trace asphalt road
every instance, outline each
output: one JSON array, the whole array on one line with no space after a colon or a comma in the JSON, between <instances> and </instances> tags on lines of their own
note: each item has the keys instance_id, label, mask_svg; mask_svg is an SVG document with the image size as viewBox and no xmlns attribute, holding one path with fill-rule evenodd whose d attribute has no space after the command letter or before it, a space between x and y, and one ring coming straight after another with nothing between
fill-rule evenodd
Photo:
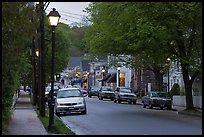
<instances>
[{"instance_id":1,"label":"asphalt road","mask_svg":"<svg viewBox=\"0 0 204 137\"><path fill-rule=\"evenodd\" d=\"M137 105L125 103L119 104L109 100L108 99L100 100L96 97L90 98L86 97L87 107L88 112L87 115L73 114L64 115L60 117L64 123L74 131L78 135L202 135L202 118L183 115L178 115L176 111L168 110L162 110L155 108L153 109L143 108L142 105Z\"/></svg>"}]
</instances>

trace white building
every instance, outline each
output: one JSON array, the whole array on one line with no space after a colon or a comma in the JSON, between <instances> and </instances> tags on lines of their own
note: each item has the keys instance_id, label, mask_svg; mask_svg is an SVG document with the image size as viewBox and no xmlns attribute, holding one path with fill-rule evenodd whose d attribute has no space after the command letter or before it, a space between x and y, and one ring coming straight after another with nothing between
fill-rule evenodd
<instances>
[{"instance_id":1,"label":"white building","mask_svg":"<svg viewBox=\"0 0 204 137\"><path fill-rule=\"evenodd\" d=\"M184 86L183 78L180 64L177 62L171 62L171 64L168 72L164 75L163 79L164 83L167 83L167 89L169 84L169 86L169 92L175 83L179 84L180 88L183 88ZM168 82L168 77L169 79L169 83ZM168 74L169 72L169 76ZM167 90L168 92L168 89Z\"/></svg>"}]
</instances>

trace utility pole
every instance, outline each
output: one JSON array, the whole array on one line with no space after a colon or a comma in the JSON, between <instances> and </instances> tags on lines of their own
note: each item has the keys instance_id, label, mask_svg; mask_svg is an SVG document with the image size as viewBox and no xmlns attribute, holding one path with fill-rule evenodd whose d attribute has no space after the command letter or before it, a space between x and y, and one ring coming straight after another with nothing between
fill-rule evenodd
<instances>
[{"instance_id":1,"label":"utility pole","mask_svg":"<svg viewBox=\"0 0 204 137\"><path fill-rule=\"evenodd\" d=\"M35 36L33 36L32 41L31 51L32 61L32 97L33 95L32 100L32 104L35 105L37 104L37 96L36 92L37 94L36 87L36 64L35 60L36 62L36 58L35 54L36 56L35 49ZM34 9L34 2L29 2L29 6L33 11ZM31 21L34 22L34 18L32 14Z\"/></svg>"},{"instance_id":2,"label":"utility pole","mask_svg":"<svg viewBox=\"0 0 204 137\"><path fill-rule=\"evenodd\" d=\"M37 94L36 89L36 61L35 63L36 59L35 55L36 57L35 50L35 37L33 37L32 42L32 88L33 98L33 102L32 100L33 105L36 105L37 103L37 95L36 92Z\"/></svg>"},{"instance_id":3,"label":"utility pole","mask_svg":"<svg viewBox=\"0 0 204 137\"><path fill-rule=\"evenodd\" d=\"M43 2L39 2L40 12L40 35L41 33L40 38L39 53L40 65L39 63L40 67L40 69L39 73L40 71L39 84L39 93L40 109L40 114L43 118L45 115L45 81L44 64L44 55L45 57L44 50L45 52L44 47L45 47L44 42L44 4Z\"/></svg>"}]
</instances>

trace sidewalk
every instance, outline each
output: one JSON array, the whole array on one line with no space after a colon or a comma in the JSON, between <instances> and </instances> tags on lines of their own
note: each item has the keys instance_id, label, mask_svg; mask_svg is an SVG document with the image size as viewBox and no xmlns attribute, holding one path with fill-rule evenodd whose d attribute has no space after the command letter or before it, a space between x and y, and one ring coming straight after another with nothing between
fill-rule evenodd
<instances>
[{"instance_id":1,"label":"sidewalk","mask_svg":"<svg viewBox=\"0 0 204 137\"><path fill-rule=\"evenodd\" d=\"M20 93L19 98L17 99L13 114L11 120L9 124L8 131L7 135L48 135L48 134L42 123L37 116L37 115L34 109L29 96L25 91L21 90Z\"/></svg>"}]
</instances>

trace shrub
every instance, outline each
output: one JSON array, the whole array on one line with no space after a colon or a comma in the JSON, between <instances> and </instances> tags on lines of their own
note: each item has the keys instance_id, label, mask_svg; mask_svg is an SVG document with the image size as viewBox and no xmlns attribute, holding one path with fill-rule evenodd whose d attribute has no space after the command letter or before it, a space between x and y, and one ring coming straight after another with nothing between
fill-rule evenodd
<instances>
[{"instance_id":1,"label":"shrub","mask_svg":"<svg viewBox=\"0 0 204 137\"><path fill-rule=\"evenodd\" d=\"M173 97L173 95L180 95L180 88L179 84L175 83L171 89L170 92L169 92L171 97Z\"/></svg>"}]
</instances>

